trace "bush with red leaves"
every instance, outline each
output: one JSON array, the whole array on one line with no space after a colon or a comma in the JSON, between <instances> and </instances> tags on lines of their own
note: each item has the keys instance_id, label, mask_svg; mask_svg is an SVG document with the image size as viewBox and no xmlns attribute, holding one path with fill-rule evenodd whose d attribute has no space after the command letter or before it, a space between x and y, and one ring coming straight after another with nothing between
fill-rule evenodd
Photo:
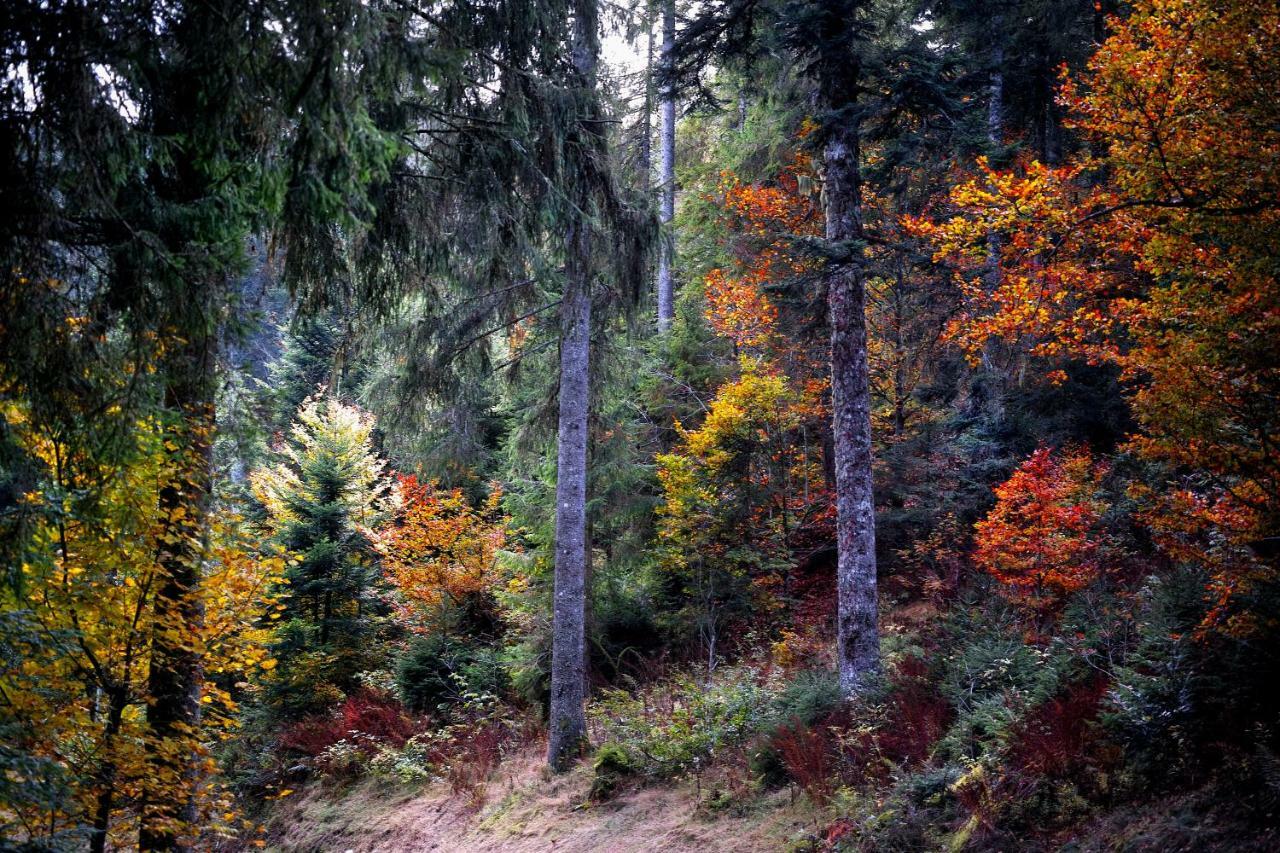
<instances>
[{"instance_id":1,"label":"bush with red leaves","mask_svg":"<svg viewBox=\"0 0 1280 853\"><path fill-rule=\"evenodd\" d=\"M925 760L929 755L934 743L944 734L953 717L953 708L928 679L928 664L919 657L906 657L899 664L892 681L893 686L887 702L887 720L876 737L882 754L898 763L916 764Z\"/></svg>"},{"instance_id":2,"label":"bush with red leaves","mask_svg":"<svg viewBox=\"0 0 1280 853\"><path fill-rule=\"evenodd\" d=\"M482 799L484 782L501 760L503 746L512 734L508 725L502 720L491 720L477 723L456 740L453 747L456 752L448 767L448 777L453 793L470 797L472 806L477 808L484 804Z\"/></svg>"},{"instance_id":3,"label":"bush with red leaves","mask_svg":"<svg viewBox=\"0 0 1280 853\"><path fill-rule=\"evenodd\" d=\"M339 741L361 735L360 741L367 744L384 743L399 747L410 737L418 731L418 727L395 699L369 690L363 690L347 698L333 714L308 717L287 727L281 735L280 743L283 748L315 757Z\"/></svg>"},{"instance_id":4,"label":"bush with red leaves","mask_svg":"<svg viewBox=\"0 0 1280 853\"><path fill-rule=\"evenodd\" d=\"M1011 765L1025 772L1052 779L1066 779L1090 763L1090 748L1092 739L1092 725L1098 716L1101 701L1107 690L1106 680L1099 678L1069 688L1064 694L1034 708L1014 730L1010 754Z\"/></svg>"},{"instance_id":5,"label":"bush with red leaves","mask_svg":"<svg viewBox=\"0 0 1280 853\"><path fill-rule=\"evenodd\" d=\"M772 739L772 745L777 751L788 776L819 805L823 805L829 800L835 785L835 765L838 747L829 725L804 726L798 720L777 730Z\"/></svg>"}]
</instances>

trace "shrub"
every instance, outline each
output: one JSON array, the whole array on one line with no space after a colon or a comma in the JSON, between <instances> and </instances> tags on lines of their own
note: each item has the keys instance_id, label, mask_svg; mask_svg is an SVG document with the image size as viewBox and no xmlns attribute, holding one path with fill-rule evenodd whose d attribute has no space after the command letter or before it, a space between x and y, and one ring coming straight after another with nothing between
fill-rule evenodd
<instances>
[{"instance_id":1,"label":"shrub","mask_svg":"<svg viewBox=\"0 0 1280 853\"><path fill-rule=\"evenodd\" d=\"M485 694L500 695L506 692L506 679L495 653L490 649L473 647L448 637L437 635L415 641L398 663L396 674L397 688L406 706L415 712L426 713L449 709L463 701L467 694Z\"/></svg>"},{"instance_id":2,"label":"shrub","mask_svg":"<svg viewBox=\"0 0 1280 853\"><path fill-rule=\"evenodd\" d=\"M360 748L372 754L379 744L403 745L416 729L416 723L405 714L403 708L393 698L367 690L363 690L346 699L335 713L308 717L286 728L280 738L280 746L311 756L319 756L331 747L356 735L362 736Z\"/></svg>"},{"instance_id":3,"label":"shrub","mask_svg":"<svg viewBox=\"0 0 1280 853\"><path fill-rule=\"evenodd\" d=\"M955 614L951 627L957 642L941 662L942 674L939 684L941 696L955 712L952 722L935 747L936 754L949 761L976 759L1002 750L1014 725L1024 709L1040 704L1055 695L1065 672L1077 663L1073 655L1055 653L1028 643L1017 626L996 606L989 610Z\"/></svg>"},{"instance_id":4,"label":"shrub","mask_svg":"<svg viewBox=\"0 0 1280 853\"><path fill-rule=\"evenodd\" d=\"M1088 682L1070 687L1065 693L1034 708L1014 728L1011 739L1010 761L1016 768L1052 779L1063 779L1087 763L1092 729L1107 687L1105 679L1095 679Z\"/></svg>"},{"instance_id":5,"label":"shrub","mask_svg":"<svg viewBox=\"0 0 1280 853\"><path fill-rule=\"evenodd\" d=\"M447 775L453 793L469 796L472 807L479 808L483 803L483 786L489 775L501 760L503 746L508 730L503 720L490 719L467 726L453 741L454 755L448 766Z\"/></svg>"},{"instance_id":6,"label":"shrub","mask_svg":"<svg viewBox=\"0 0 1280 853\"><path fill-rule=\"evenodd\" d=\"M1125 749L1129 774L1144 782L1169 781L1193 771L1196 760L1194 742L1201 739L1201 716L1198 700L1204 689L1204 677L1195 664L1193 643L1183 633L1202 610L1202 588L1192 573L1176 573L1166 580L1151 578L1139 593L1141 608L1138 623L1139 642L1122 666L1115 668L1101 718L1108 733Z\"/></svg>"},{"instance_id":7,"label":"shrub","mask_svg":"<svg viewBox=\"0 0 1280 853\"><path fill-rule=\"evenodd\" d=\"M843 700L837 675L834 671L823 669L812 669L798 672L784 688L774 702L777 716L784 721L798 720L805 725L809 725L839 707Z\"/></svg>"},{"instance_id":8,"label":"shrub","mask_svg":"<svg viewBox=\"0 0 1280 853\"><path fill-rule=\"evenodd\" d=\"M627 751L641 772L656 777L670 777L696 768L721 748L744 742L774 718L769 692L758 680L757 672L748 668L722 668L713 683L705 685L689 675L680 675L647 692L632 694L620 689L604 689L588 710L595 740L616 742Z\"/></svg>"},{"instance_id":9,"label":"shrub","mask_svg":"<svg viewBox=\"0 0 1280 853\"><path fill-rule=\"evenodd\" d=\"M631 757L622 745L614 743L605 743L598 748L593 763L594 776L590 793L591 798L595 800L605 800L611 797L621 781L635 773L635 768Z\"/></svg>"},{"instance_id":10,"label":"shrub","mask_svg":"<svg viewBox=\"0 0 1280 853\"><path fill-rule=\"evenodd\" d=\"M929 756L933 746L945 732L954 715L950 704L928 678L928 666L920 657L910 656L902 659L892 679L890 691L886 700L886 719L876 737L879 750L887 757L897 762L913 764L921 762Z\"/></svg>"},{"instance_id":11,"label":"shrub","mask_svg":"<svg viewBox=\"0 0 1280 853\"><path fill-rule=\"evenodd\" d=\"M427 782L432 776L434 766L428 746L431 742L416 736L411 738L400 748L382 747L369 762L369 771L372 775L405 783Z\"/></svg>"},{"instance_id":12,"label":"shrub","mask_svg":"<svg viewBox=\"0 0 1280 853\"><path fill-rule=\"evenodd\" d=\"M836 674L829 670L814 669L798 672L786 685L775 699L772 706L771 725L766 727L750 754L749 761L750 770L767 786L776 787L793 780L803 785L802 780L793 774L782 748L784 744L792 751L791 763L804 764L806 751L814 747L799 731L813 725L839 707L843 699ZM800 776L810 776L809 770L799 769Z\"/></svg>"},{"instance_id":13,"label":"shrub","mask_svg":"<svg viewBox=\"0 0 1280 853\"><path fill-rule=\"evenodd\" d=\"M788 778L794 781L819 805L826 805L834 788L834 775L838 747L826 727L809 727L797 721L785 725L772 736L769 743L779 756Z\"/></svg>"}]
</instances>

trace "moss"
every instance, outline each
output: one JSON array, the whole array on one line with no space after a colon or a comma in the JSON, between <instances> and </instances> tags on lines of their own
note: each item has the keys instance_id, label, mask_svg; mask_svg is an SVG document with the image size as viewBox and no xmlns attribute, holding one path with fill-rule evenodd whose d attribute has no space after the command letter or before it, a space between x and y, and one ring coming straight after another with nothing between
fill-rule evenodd
<instances>
[{"instance_id":1,"label":"moss","mask_svg":"<svg viewBox=\"0 0 1280 853\"><path fill-rule=\"evenodd\" d=\"M636 768L631 756L622 745L610 742L604 744L597 750L593 763L594 776L590 792L590 799L598 801L609 799L613 794L622 780L635 774Z\"/></svg>"}]
</instances>

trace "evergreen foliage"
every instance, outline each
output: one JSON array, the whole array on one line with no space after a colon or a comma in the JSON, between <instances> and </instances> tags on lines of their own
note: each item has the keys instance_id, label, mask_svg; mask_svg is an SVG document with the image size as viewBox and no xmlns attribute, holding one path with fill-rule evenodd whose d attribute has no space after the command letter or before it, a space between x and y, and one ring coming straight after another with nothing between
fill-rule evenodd
<instances>
[{"instance_id":1,"label":"evergreen foliage","mask_svg":"<svg viewBox=\"0 0 1280 853\"><path fill-rule=\"evenodd\" d=\"M252 475L253 493L265 508L264 529L276 542L298 556L285 575L284 610L279 637L271 650L280 663L270 687L270 701L281 717L300 716L326 710L336 701L357 688L356 673L374 667L372 640L387 609L379 593L383 584L365 531L379 524L392 507L391 483L384 471L384 464L372 447L373 420L367 413L326 396L315 396L302 403L288 435L274 449L272 462Z\"/></svg>"}]
</instances>

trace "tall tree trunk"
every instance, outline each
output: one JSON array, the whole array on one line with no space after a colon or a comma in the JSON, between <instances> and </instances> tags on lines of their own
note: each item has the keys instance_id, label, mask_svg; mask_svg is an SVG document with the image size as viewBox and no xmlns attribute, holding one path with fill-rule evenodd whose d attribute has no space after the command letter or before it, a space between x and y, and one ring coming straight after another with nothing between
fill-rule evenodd
<instances>
[{"instance_id":1,"label":"tall tree trunk","mask_svg":"<svg viewBox=\"0 0 1280 853\"><path fill-rule=\"evenodd\" d=\"M669 328L674 316L674 293L672 271L674 256L674 236L670 231L674 213L675 187L674 169L675 161L675 102L674 87L669 77L674 59L675 33L675 0L662 0L663 36L660 58L660 66L664 75L660 95L660 189L661 193L660 216L661 228L657 290L658 316L658 328L661 333Z\"/></svg>"},{"instance_id":2,"label":"tall tree trunk","mask_svg":"<svg viewBox=\"0 0 1280 853\"><path fill-rule=\"evenodd\" d=\"M595 85L598 56L598 11L595 0L575 0L572 57L584 113L573 132L579 144L572 147L587 161L582 164L577 204L565 237L566 269L565 293L561 305L561 356L560 365L552 663L547 762L553 771L566 770L578 753L586 734L584 703L586 540L586 508L591 296L593 273L591 224L581 212L590 208L593 189L588 175L597 175L600 165L590 159L601 154Z\"/></svg>"},{"instance_id":3,"label":"tall tree trunk","mask_svg":"<svg viewBox=\"0 0 1280 853\"><path fill-rule=\"evenodd\" d=\"M655 27L654 4L651 0L647 6L645 15L646 27L646 48L645 87L642 126L642 137L640 141L640 170L641 188L647 196L652 184L652 120L655 90L654 81L654 31Z\"/></svg>"},{"instance_id":4,"label":"tall tree trunk","mask_svg":"<svg viewBox=\"0 0 1280 853\"><path fill-rule=\"evenodd\" d=\"M556 543L554 589L554 615L548 757L552 770L565 770L576 754L585 735L584 692L584 649L586 530L585 505L587 474L587 415L589 388L590 316L589 268L583 255L591 250L584 223L577 223L568 236L570 270L562 310L556 508Z\"/></svg>"},{"instance_id":5,"label":"tall tree trunk","mask_svg":"<svg viewBox=\"0 0 1280 853\"><path fill-rule=\"evenodd\" d=\"M193 334L167 358L165 404L174 419L166 441L175 448L167 480L158 497L163 526L159 559L160 580L154 603L154 627L148 681L147 721L151 732L138 848L144 851L188 849L181 839L194 827L197 744L194 731L199 724L203 669L198 633L203 624L203 602L200 589L211 481L211 458L214 423L214 383L215 337L211 334Z\"/></svg>"},{"instance_id":6,"label":"tall tree trunk","mask_svg":"<svg viewBox=\"0 0 1280 853\"><path fill-rule=\"evenodd\" d=\"M995 15L992 22L991 70L989 76L987 114L987 137L992 150L997 150L1003 142L1004 104L1004 58L1002 16Z\"/></svg>"},{"instance_id":7,"label":"tall tree trunk","mask_svg":"<svg viewBox=\"0 0 1280 853\"><path fill-rule=\"evenodd\" d=\"M827 274L828 307L831 330L830 356L837 505L838 588L837 653L841 688L848 696L862 690L879 667L879 653L869 380L864 285L860 264L862 249L855 243L862 239L859 130L853 118L843 118L831 130L824 147L826 194L826 238L850 247L853 256L832 264Z\"/></svg>"}]
</instances>

